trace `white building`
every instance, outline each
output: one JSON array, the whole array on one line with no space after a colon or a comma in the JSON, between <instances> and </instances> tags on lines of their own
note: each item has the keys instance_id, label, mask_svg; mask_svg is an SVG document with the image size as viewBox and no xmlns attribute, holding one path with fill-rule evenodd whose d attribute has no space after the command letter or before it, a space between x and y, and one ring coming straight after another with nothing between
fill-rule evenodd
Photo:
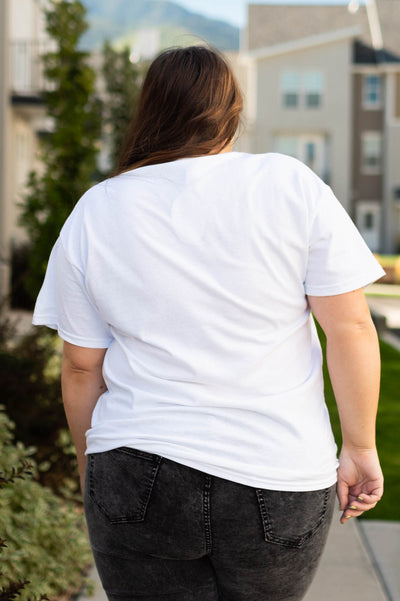
<instances>
[{"instance_id":1,"label":"white building","mask_svg":"<svg viewBox=\"0 0 400 601\"><path fill-rule=\"evenodd\" d=\"M23 240L24 232L18 227L19 203L30 171L36 168L40 135L49 129L41 93L45 86L40 56L48 47L48 39L46 35L43 8L44 2L39 0L1 0L0 7L0 170L0 298L7 294L9 287L10 272L9 263L11 258L13 246Z\"/></svg>"}]
</instances>

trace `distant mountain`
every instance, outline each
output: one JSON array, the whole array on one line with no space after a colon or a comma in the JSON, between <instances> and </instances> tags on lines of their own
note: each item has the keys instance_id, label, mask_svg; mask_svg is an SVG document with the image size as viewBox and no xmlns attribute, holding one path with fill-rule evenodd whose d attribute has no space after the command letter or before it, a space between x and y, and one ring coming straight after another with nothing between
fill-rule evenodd
<instances>
[{"instance_id":1,"label":"distant mountain","mask_svg":"<svg viewBox=\"0 0 400 601\"><path fill-rule=\"evenodd\" d=\"M225 22L208 18L190 11L173 2L165 0L82 0L88 12L88 20L91 26L82 39L82 46L88 49L94 49L100 47L105 39L112 41L121 40L128 42L134 37L134 33L140 30L157 29L160 33L161 47L191 43L195 39L205 40L221 50L234 50L239 48L239 29Z\"/></svg>"}]
</instances>

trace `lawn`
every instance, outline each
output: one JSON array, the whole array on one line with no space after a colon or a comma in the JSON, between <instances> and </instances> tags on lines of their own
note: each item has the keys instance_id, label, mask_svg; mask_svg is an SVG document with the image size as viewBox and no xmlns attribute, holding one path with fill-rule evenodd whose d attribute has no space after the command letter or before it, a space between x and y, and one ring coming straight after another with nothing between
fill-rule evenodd
<instances>
[{"instance_id":1,"label":"lawn","mask_svg":"<svg viewBox=\"0 0 400 601\"><path fill-rule=\"evenodd\" d=\"M382 377L380 401L377 424L377 445L385 480L385 490L383 498L373 510L364 514L364 518L400 521L400 352L381 340ZM326 399L331 417L332 426L339 450L341 442L340 428L338 414L327 370L325 360L324 365L325 391ZM319 329L321 343L325 353L325 338Z\"/></svg>"},{"instance_id":2,"label":"lawn","mask_svg":"<svg viewBox=\"0 0 400 601\"><path fill-rule=\"evenodd\" d=\"M400 255L379 255L375 254L375 255L379 262L388 266L394 266L399 259Z\"/></svg>"}]
</instances>

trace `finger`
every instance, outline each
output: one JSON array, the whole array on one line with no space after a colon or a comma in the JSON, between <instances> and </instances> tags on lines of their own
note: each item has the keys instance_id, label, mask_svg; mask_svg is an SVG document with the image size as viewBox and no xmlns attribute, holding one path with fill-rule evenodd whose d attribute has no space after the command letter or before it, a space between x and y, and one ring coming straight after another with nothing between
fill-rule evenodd
<instances>
[{"instance_id":1,"label":"finger","mask_svg":"<svg viewBox=\"0 0 400 601\"><path fill-rule=\"evenodd\" d=\"M351 519L349 518L354 518L358 517L363 514L366 509L367 508L361 508L354 505L349 504L344 510L341 516L340 520L342 524L345 523Z\"/></svg>"},{"instance_id":2,"label":"finger","mask_svg":"<svg viewBox=\"0 0 400 601\"><path fill-rule=\"evenodd\" d=\"M375 506L381 498L381 495L377 494L369 494L363 493L361 492L354 501L354 504L360 504L361 507L368 508L366 507L371 508ZM352 504L353 500L350 496L350 504Z\"/></svg>"},{"instance_id":3,"label":"finger","mask_svg":"<svg viewBox=\"0 0 400 601\"><path fill-rule=\"evenodd\" d=\"M339 504L341 509L345 508L348 505L349 501L349 489L348 485L343 482L339 480L337 484L337 495L339 500Z\"/></svg>"},{"instance_id":4,"label":"finger","mask_svg":"<svg viewBox=\"0 0 400 601\"><path fill-rule=\"evenodd\" d=\"M352 513L348 511L344 511L346 512L343 512L340 519L340 523L343 524L349 522L352 517L357 517L350 514Z\"/></svg>"},{"instance_id":5,"label":"finger","mask_svg":"<svg viewBox=\"0 0 400 601\"><path fill-rule=\"evenodd\" d=\"M358 517L367 510L369 510L365 507L362 507L351 504L350 504L344 509L343 513L346 515L350 514L352 518L353 517Z\"/></svg>"},{"instance_id":6,"label":"finger","mask_svg":"<svg viewBox=\"0 0 400 601\"><path fill-rule=\"evenodd\" d=\"M355 498L352 494L349 497L349 502L344 511L342 517L347 520L352 517L358 517L364 512L374 508L379 500L377 496L368 495L368 499L366 495L362 496L361 495Z\"/></svg>"},{"instance_id":7,"label":"finger","mask_svg":"<svg viewBox=\"0 0 400 601\"><path fill-rule=\"evenodd\" d=\"M350 494L348 498L348 503L345 508L343 512L340 520L342 524L343 524L350 520L351 518L358 517L367 511L375 507L380 498L378 495L374 494L367 495L365 494L361 494L357 496Z\"/></svg>"},{"instance_id":8,"label":"finger","mask_svg":"<svg viewBox=\"0 0 400 601\"><path fill-rule=\"evenodd\" d=\"M355 510L365 511L366 507L370 504L363 500L363 497L361 497L350 494L348 499L348 503L345 509L357 509Z\"/></svg>"},{"instance_id":9,"label":"finger","mask_svg":"<svg viewBox=\"0 0 400 601\"><path fill-rule=\"evenodd\" d=\"M367 510L364 508L362 509L357 507L353 505L348 505L343 512L341 517L347 521L350 518L355 518L360 516Z\"/></svg>"}]
</instances>

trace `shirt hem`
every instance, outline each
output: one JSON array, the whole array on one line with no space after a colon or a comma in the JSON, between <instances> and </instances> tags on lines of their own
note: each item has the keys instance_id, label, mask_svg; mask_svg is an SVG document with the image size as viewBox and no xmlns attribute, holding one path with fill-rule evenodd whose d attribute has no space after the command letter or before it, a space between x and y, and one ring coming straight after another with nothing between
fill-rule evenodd
<instances>
[{"instance_id":1,"label":"shirt hem","mask_svg":"<svg viewBox=\"0 0 400 601\"><path fill-rule=\"evenodd\" d=\"M243 475L242 473L216 466L200 461L195 461L185 458L184 459L162 451L151 450L147 445L140 445L125 444L121 442L121 444L115 444L108 448L96 450L90 450L90 443L86 452L87 455L103 452L124 446L137 449L149 453L153 453L162 457L180 464L210 475L233 482L260 489L290 492L309 492L324 489L331 486L337 482L337 472L338 462L323 476L314 477L310 476L297 482L289 477L283 481L266 475L263 479L249 475ZM284 469L282 466L282 473Z\"/></svg>"},{"instance_id":2,"label":"shirt hem","mask_svg":"<svg viewBox=\"0 0 400 601\"><path fill-rule=\"evenodd\" d=\"M43 325L52 329L57 330L59 337L63 339L63 340L72 344L86 348L108 348L113 340L111 339L107 340L103 339L90 339L82 338L69 334L59 327L55 318L49 315L45 316L34 316L32 320L32 325L37 326Z\"/></svg>"},{"instance_id":3,"label":"shirt hem","mask_svg":"<svg viewBox=\"0 0 400 601\"><path fill-rule=\"evenodd\" d=\"M370 274L370 275L353 280L331 286L313 286L305 287L305 295L326 296L340 294L353 291L365 287L378 280L385 275L385 271L383 269L377 271L375 275Z\"/></svg>"}]
</instances>

